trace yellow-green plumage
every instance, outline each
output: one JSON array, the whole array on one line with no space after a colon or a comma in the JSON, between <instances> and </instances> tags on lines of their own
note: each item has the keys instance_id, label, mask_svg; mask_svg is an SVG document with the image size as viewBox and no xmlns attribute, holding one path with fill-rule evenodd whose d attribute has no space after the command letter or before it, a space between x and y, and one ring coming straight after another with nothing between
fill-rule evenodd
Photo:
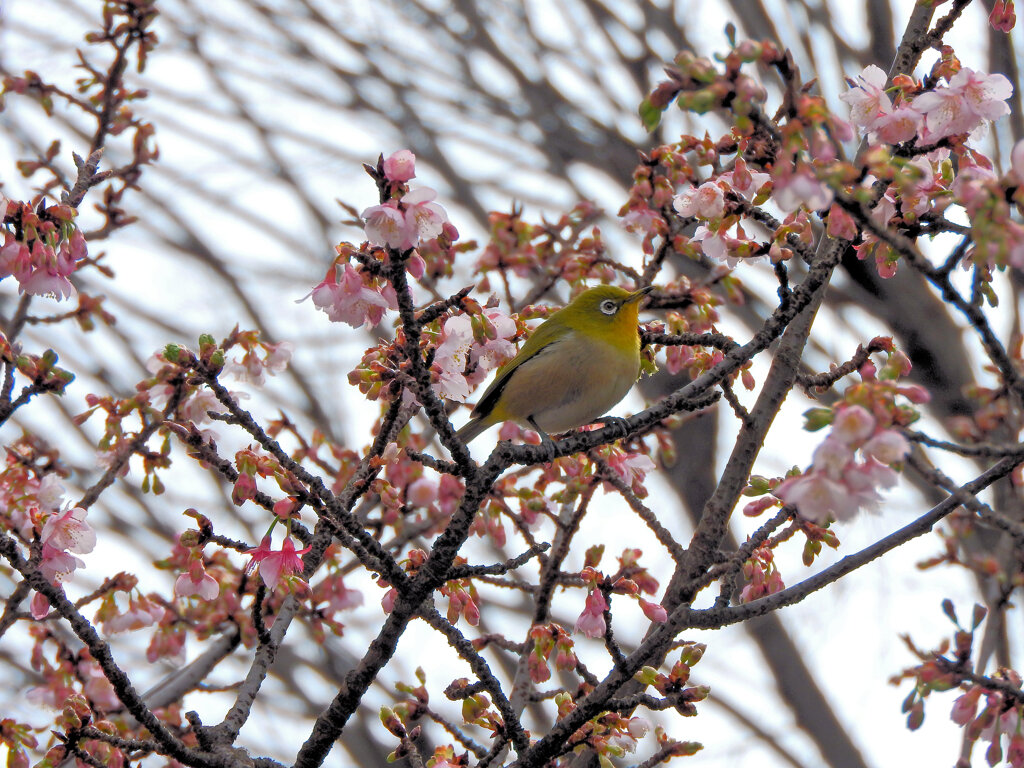
<instances>
[{"instance_id":1,"label":"yellow-green plumage","mask_svg":"<svg viewBox=\"0 0 1024 768\"><path fill-rule=\"evenodd\" d=\"M649 289L632 292L613 286L597 286L584 292L565 307L552 315L536 329L513 359L498 369L494 380L486 390L471 414L471 420L456 433L467 443L491 426L510 420L545 434L563 432L595 421L623 398L638 378L640 365L640 340L637 326L639 302Z\"/></svg>"}]
</instances>

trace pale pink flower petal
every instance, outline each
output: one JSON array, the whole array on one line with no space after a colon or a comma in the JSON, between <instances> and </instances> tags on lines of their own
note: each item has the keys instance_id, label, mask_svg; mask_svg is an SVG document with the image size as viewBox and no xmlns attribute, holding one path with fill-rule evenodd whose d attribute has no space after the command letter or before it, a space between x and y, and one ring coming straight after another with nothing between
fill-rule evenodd
<instances>
[{"instance_id":1,"label":"pale pink flower petal","mask_svg":"<svg viewBox=\"0 0 1024 768\"><path fill-rule=\"evenodd\" d=\"M888 429L880 432L872 437L862 448L864 453L885 464L892 464L902 461L910 451L910 444L903 434L896 430Z\"/></svg>"},{"instance_id":2,"label":"pale pink flower petal","mask_svg":"<svg viewBox=\"0 0 1024 768\"><path fill-rule=\"evenodd\" d=\"M370 207L363 211L361 216L364 221L364 230L368 241L375 245L389 247L401 250L406 250L414 244L410 227L405 214L399 209L394 201L388 201L387 203Z\"/></svg>"},{"instance_id":3,"label":"pale pink flower petal","mask_svg":"<svg viewBox=\"0 0 1024 768\"><path fill-rule=\"evenodd\" d=\"M591 638L603 637L607 631L607 625L604 618L603 613L609 607L603 594L600 590L596 589L590 592L586 598L584 610L579 617L575 625L575 632L582 632Z\"/></svg>"},{"instance_id":4,"label":"pale pink flower petal","mask_svg":"<svg viewBox=\"0 0 1024 768\"><path fill-rule=\"evenodd\" d=\"M843 407L837 410L832 425L833 435L848 445L855 447L868 438L874 432L876 424L875 419L869 411L861 406L855 405Z\"/></svg>"},{"instance_id":5,"label":"pale pink flower petal","mask_svg":"<svg viewBox=\"0 0 1024 768\"><path fill-rule=\"evenodd\" d=\"M878 116L891 111L892 107L891 101L884 91L887 80L886 73L880 68L873 64L866 67L857 78L858 85L840 95L839 99L849 104L851 113L850 118L853 124L864 130L871 130L871 126Z\"/></svg>"},{"instance_id":6,"label":"pale pink flower petal","mask_svg":"<svg viewBox=\"0 0 1024 768\"><path fill-rule=\"evenodd\" d=\"M385 176L391 181L401 183L407 182L415 177L415 156L413 152L407 149L403 149L395 152L383 161L383 168Z\"/></svg>"},{"instance_id":7,"label":"pale pink flower petal","mask_svg":"<svg viewBox=\"0 0 1024 768\"><path fill-rule=\"evenodd\" d=\"M709 219L720 217L724 212L724 194L722 188L714 182L706 182L697 187L693 187L681 193L674 198L673 206L680 215L687 217L698 217Z\"/></svg>"},{"instance_id":8,"label":"pale pink flower petal","mask_svg":"<svg viewBox=\"0 0 1024 768\"><path fill-rule=\"evenodd\" d=\"M43 543L57 550L66 550L80 554L87 554L93 550L97 541L95 531L85 521L88 511L78 506L50 516L45 523L41 533L41 539Z\"/></svg>"}]
</instances>

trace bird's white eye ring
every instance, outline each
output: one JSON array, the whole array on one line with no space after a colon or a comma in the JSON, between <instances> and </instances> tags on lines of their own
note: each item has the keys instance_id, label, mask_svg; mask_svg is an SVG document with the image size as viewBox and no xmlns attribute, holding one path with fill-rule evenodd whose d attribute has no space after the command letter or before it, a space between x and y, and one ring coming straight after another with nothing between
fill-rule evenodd
<instances>
[{"instance_id":1,"label":"bird's white eye ring","mask_svg":"<svg viewBox=\"0 0 1024 768\"><path fill-rule=\"evenodd\" d=\"M616 302L610 299L605 299L599 306L601 312L607 315L614 315L618 309Z\"/></svg>"}]
</instances>

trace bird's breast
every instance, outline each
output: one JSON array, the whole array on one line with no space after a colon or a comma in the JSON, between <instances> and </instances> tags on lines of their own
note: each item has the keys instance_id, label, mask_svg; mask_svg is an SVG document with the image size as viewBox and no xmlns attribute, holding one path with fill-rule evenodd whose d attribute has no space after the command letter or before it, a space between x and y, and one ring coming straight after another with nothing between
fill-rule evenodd
<instances>
[{"instance_id":1,"label":"bird's breast","mask_svg":"<svg viewBox=\"0 0 1024 768\"><path fill-rule=\"evenodd\" d=\"M571 331L562 339L551 344L517 369L502 394L502 417L524 423L531 416L540 428L554 435L591 422L603 415L626 395L636 381L639 370L639 348L625 349Z\"/></svg>"}]
</instances>

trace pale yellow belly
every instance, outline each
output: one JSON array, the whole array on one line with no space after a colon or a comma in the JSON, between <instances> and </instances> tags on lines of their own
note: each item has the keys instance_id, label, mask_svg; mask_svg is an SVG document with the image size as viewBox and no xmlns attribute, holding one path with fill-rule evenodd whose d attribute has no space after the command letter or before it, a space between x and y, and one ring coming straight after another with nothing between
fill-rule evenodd
<instances>
[{"instance_id":1,"label":"pale yellow belly","mask_svg":"<svg viewBox=\"0 0 1024 768\"><path fill-rule=\"evenodd\" d=\"M508 416L528 427L527 418L532 416L538 426L546 432L556 434L590 423L607 412L627 394L637 379L639 368L639 354L626 355L604 343L570 334L565 339L555 343L516 370L502 393L503 409Z\"/></svg>"}]
</instances>

